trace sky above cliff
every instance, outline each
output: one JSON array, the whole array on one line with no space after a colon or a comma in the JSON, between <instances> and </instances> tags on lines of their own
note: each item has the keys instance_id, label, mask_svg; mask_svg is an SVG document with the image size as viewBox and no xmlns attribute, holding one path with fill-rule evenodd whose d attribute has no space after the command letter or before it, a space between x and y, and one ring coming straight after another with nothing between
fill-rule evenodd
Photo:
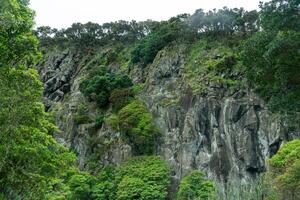
<instances>
[{"instance_id":1,"label":"sky above cliff","mask_svg":"<svg viewBox=\"0 0 300 200\"><path fill-rule=\"evenodd\" d=\"M173 16L184 13L188 13L192 14L196 9L201 8L205 10L210 10L214 8L221 8L225 6L230 8L237 7L243 7L247 10L258 9L259 0L30 0L31 8L36 11L36 26L43 26L48 25L57 28L64 28L69 27L72 23L77 22L85 23L90 21L100 23L122 20L132 20L141 21L149 19L156 20L166 20Z\"/></svg>"}]
</instances>

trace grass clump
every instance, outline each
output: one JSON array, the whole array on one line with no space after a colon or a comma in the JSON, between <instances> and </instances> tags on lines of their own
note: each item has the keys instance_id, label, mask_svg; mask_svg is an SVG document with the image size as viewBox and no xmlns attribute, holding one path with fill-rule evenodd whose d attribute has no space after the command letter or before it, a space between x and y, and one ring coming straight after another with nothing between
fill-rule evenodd
<instances>
[{"instance_id":1,"label":"grass clump","mask_svg":"<svg viewBox=\"0 0 300 200\"><path fill-rule=\"evenodd\" d=\"M208 90L208 83L212 82L220 84L225 84L230 86L239 83L230 75L240 64L238 60L234 49L228 46L221 41L208 41L207 39L203 39L198 41L195 45L193 45L188 54L187 62L184 75L184 78L195 93L202 93Z\"/></svg>"},{"instance_id":2,"label":"grass clump","mask_svg":"<svg viewBox=\"0 0 300 200\"><path fill-rule=\"evenodd\" d=\"M86 105L82 104L80 104L79 106L78 104L77 110L75 114L74 119L75 123L78 125L90 122L90 118L88 114L88 109Z\"/></svg>"}]
</instances>

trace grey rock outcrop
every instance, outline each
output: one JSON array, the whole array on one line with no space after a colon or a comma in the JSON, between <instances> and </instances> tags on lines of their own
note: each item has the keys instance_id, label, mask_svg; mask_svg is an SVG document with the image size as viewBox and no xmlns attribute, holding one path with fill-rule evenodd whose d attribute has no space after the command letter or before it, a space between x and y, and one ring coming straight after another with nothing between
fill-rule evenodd
<instances>
[{"instance_id":1,"label":"grey rock outcrop","mask_svg":"<svg viewBox=\"0 0 300 200\"><path fill-rule=\"evenodd\" d=\"M289 133L283 122L270 114L266 108L263 101L249 90L234 89L232 90L225 86L213 83L206 83L210 91L204 94L195 94L183 78L185 67L185 57L183 48L164 50L159 53L153 63L145 71L141 72L142 69L134 68L129 73L133 80L146 80L145 88L139 96L149 108L162 135L157 144L157 153L171 165L173 182L175 186L189 171L196 169L200 169L206 172L208 176L224 183L235 180L246 182L255 178L267 169L267 159L276 152L282 143L295 137L299 137L299 133ZM74 122L77 108L81 104L86 104L91 122L95 119L98 111L96 105L86 100L79 90L80 79L85 75L85 71L81 70L79 57L69 52L65 52L50 56L39 66L41 77L45 84L45 98L51 111L56 111L57 124L62 132L57 134L57 140L74 149L78 154L80 166L84 168L90 154L101 150L101 156L97 158L100 164L114 163L119 164L124 160L131 156L131 146L122 141L118 133L111 130L104 124L101 129L97 130L93 127L93 123L89 122L79 125Z\"/></svg>"}]
</instances>

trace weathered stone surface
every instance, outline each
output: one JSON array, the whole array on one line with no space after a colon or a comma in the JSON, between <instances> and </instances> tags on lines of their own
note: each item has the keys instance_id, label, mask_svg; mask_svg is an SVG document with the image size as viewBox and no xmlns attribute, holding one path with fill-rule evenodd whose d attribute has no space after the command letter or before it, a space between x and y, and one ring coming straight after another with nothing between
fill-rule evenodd
<instances>
[{"instance_id":1,"label":"weathered stone surface","mask_svg":"<svg viewBox=\"0 0 300 200\"><path fill-rule=\"evenodd\" d=\"M70 91L70 87L78 69L78 55L68 51L61 52L56 52L52 54L48 55L44 62L40 63L38 67L40 75L42 80L45 84L44 96L49 99L57 102L63 99L64 95Z\"/></svg>"},{"instance_id":2,"label":"weathered stone surface","mask_svg":"<svg viewBox=\"0 0 300 200\"><path fill-rule=\"evenodd\" d=\"M206 172L209 177L224 182L236 180L244 182L255 178L267 169L267 159L275 153L283 142L299 136L299 132L289 133L286 129L284 123L277 119L268 112L262 100L250 91L236 89L232 91L225 86L207 82L210 90L203 95L194 94L182 77L185 66L184 48L178 47L178 49L164 50L158 54L153 64L145 68L134 67L129 73L135 83L145 80L146 85L139 97L145 102L152 114L158 127L161 132L161 136L157 144L157 154L161 155L171 166L174 191L180 179L193 169L200 169ZM45 94L47 107L56 112L56 122L62 132L56 135L57 140L72 148L77 152L81 168L85 168L87 160L92 153L98 152L99 165L104 165L110 163L119 164L132 155L131 147L122 141L118 133L111 130L104 124L100 130L93 129L93 123L98 113L96 104L87 101L79 90L79 82L86 72L80 69L77 55L68 52L63 52L48 57L40 67L41 78L45 83ZM80 104L87 105L90 122L78 125L74 121L77 109Z\"/></svg>"}]
</instances>

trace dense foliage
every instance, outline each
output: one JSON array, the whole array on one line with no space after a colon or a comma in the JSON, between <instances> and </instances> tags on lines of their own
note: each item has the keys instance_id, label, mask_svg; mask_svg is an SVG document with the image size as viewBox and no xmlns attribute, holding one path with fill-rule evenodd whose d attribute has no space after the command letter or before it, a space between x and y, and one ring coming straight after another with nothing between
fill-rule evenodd
<instances>
[{"instance_id":1,"label":"dense foliage","mask_svg":"<svg viewBox=\"0 0 300 200\"><path fill-rule=\"evenodd\" d=\"M245 43L242 55L242 59L245 66L245 71L249 81L257 90L260 95L267 100L271 111L282 113L286 113L290 115L294 115L300 112L300 64L300 54L299 50L300 46L300 38L299 29L300 25L299 10L299 2L291 0L286 1L280 0L274 0L268 3L261 4L261 22L263 30L252 37Z\"/></svg>"},{"instance_id":2,"label":"dense foliage","mask_svg":"<svg viewBox=\"0 0 300 200\"><path fill-rule=\"evenodd\" d=\"M186 42L194 40L196 37L196 33L189 28L187 23L188 17L187 15L181 15L171 18L170 20L161 22L157 24L153 28L152 32L145 37L137 43L131 54L132 59L130 60L134 63L138 63L147 64L153 62L156 55L160 50L168 45L172 42L178 40L184 41Z\"/></svg>"},{"instance_id":3,"label":"dense foliage","mask_svg":"<svg viewBox=\"0 0 300 200\"><path fill-rule=\"evenodd\" d=\"M28 8L28 0L2 0L0 3L0 64L0 68L4 67L21 66L19 65L28 66L34 63L39 55L37 49L38 45L38 41L32 33L32 28L34 23L33 18L34 14L33 11Z\"/></svg>"},{"instance_id":4,"label":"dense foliage","mask_svg":"<svg viewBox=\"0 0 300 200\"><path fill-rule=\"evenodd\" d=\"M277 32L278 30L285 31L293 30L299 32L300 30L300 24L299 19L300 21L299 10L299 0L271 0L271 1L263 3L260 4L261 12L260 19L261 17L261 24L264 30L267 31L272 31Z\"/></svg>"},{"instance_id":5,"label":"dense foliage","mask_svg":"<svg viewBox=\"0 0 300 200\"><path fill-rule=\"evenodd\" d=\"M57 45L61 47L71 46L85 50L90 50L99 46L103 46L109 44L117 43L130 44L143 37L149 32L154 22L150 21L143 22L139 22L133 21L129 22L120 20L116 22L106 23L102 25L95 23L89 22L85 24L77 23L72 24L72 26L66 29L57 30L47 26L38 27L35 33L40 39L43 47L47 47L48 48Z\"/></svg>"},{"instance_id":6,"label":"dense foliage","mask_svg":"<svg viewBox=\"0 0 300 200\"><path fill-rule=\"evenodd\" d=\"M154 152L155 141L158 135L158 131L153 121L151 114L146 107L140 100L134 100L121 109L116 115L112 115L107 121L108 124L122 133L123 138L128 142L133 145L136 154L150 154Z\"/></svg>"},{"instance_id":7,"label":"dense foliage","mask_svg":"<svg viewBox=\"0 0 300 200\"><path fill-rule=\"evenodd\" d=\"M158 157L154 156L148 157L136 157L122 164L117 170L116 180L119 183L117 188L118 188L116 199L119 200L132 200L136 199L153 200L162 200L166 199L167 195L167 190L170 183L170 172L167 164Z\"/></svg>"},{"instance_id":8,"label":"dense foliage","mask_svg":"<svg viewBox=\"0 0 300 200\"><path fill-rule=\"evenodd\" d=\"M123 163L118 168L106 167L98 172L95 176L89 175L91 174L75 171L70 171L69 174L65 176L63 182L59 181L56 182L56 192L49 195L50 199L56 200L60 199L81 200L134 200L138 199L153 200L162 200L166 199L168 187L170 183L170 173L168 165L158 157L154 156L147 157L135 157Z\"/></svg>"},{"instance_id":9,"label":"dense foliage","mask_svg":"<svg viewBox=\"0 0 300 200\"><path fill-rule=\"evenodd\" d=\"M240 34L244 36L251 34L257 31L259 27L259 21L258 23L259 16L258 12L255 10L250 11L246 11L242 8L238 9L239 8L230 9L225 7L222 9L209 11L205 13L202 9L198 9L191 17L191 27L197 30L197 32L207 35L211 35L215 37L222 37L231 35L236 34Z\"/></svg>"},{"instance_id":10,"label":"dense foliage","mask_svg":"<svg viewBox=\"0 0 300 200\"><path fill-rule=\"evenodd\" d=\"M190 45L187 55L187 60L183 75L193 92L203 91L203 83L212 81L226 85L235 85L234 78L242 72L246 74L248 81L267 102L271 111L294 115L300 113L300 37L299 0L273 0L261 5L261 12L238 9L226 8L204 12L200 8L192 16L185 14L174 17L167 21L153 22L118 21L101 25L89 22L85 24L75 23L70 28L59 30L48 27L40 27L34 32L40 39L42 48L63 47L85 50L86 60L100 48L105 49L85 65L89 75L80 83L80 90L89 100L97 102L100 112L97 116L90 116L87 105L81 104L76 108L74 119L77 125L88 123L93 120L97 130L105 123L120 133L122 140L131 145L134 155L154 155L159 132L147 107L135 95L144 88L144 83L134 85L127 75L115 72L111 65L118 64L122 72L132 70L129 66L134 64L145 67L152 62L160 51L177 43L182 43ZM1 0L0 5L0 152L0 199L99 200L163 200L167 198L170 181L170 169L161 158L154 156L133 157L119 166L107 167L99 170L100 166L94 167L99 171L82 172L74 167L75 155L56 142L51 135L58 129L51 122L48 114L44 112L42 101L43 86L38 77L37 71L30 69L40 57L38 50L38 41L32 32L34 12L28 8L28 0ZM280 199L295 200L299 197L300 183L300 141L296 140L284 145L270 161L269 181L276 197ZM193 171L181 180L176 198L180 200L205 199L216 199L214 184L205 178L204 174L198 171ZM231 195L235 199L258 198L267 196L260 183L227 190L227 195ZM236 48L242 40L249 37L239 58ZM99 145L99 141L95 139L93 147ZM107 109L111 115L107 119ZM239 66L241 71L234 71ZM244 65L240 65L240 57ZM105 141L103 147L105 152Z\"/></svg>"},{"instance_id":11,"label":"dense foliage","mask_svg":"<svg viewBox=\"0 0 300 200\"><path fill-rule=\"evenodd\" d=\"M96 179L97 177L97 182L93 185L92 190L92 199L99 200L113 200L117 199L115 198L117 190L116 182L115 179L115 175L116 171L112 166L111 168L110 166L103 169L97 174Z\"/></svg>"},{"instance_id":12,"label":"dense foliage","mask_svg":"<svg viewBox=\"0 0 300 200\"><path fill-rule=\"evenodd\" d=\"M206 13L201 9L197 10L192 16L186 15L181 15L174 17L167 21L161 22L156 25L148 35L138 42L132 52L132 62L146 64L153 62L156 55L160 50L175 41L193 42L200 36L211 36L215 37L220 36L227 36L235 34L250 35L258 30L258 12L254 10L249 12L242 9L229 9L225 7L223 9L210 11Z\"/></svg>"},{"instance_id":13,"label":"dense foliage","mask_svg":"<svg viewBox=\"0 0 300 200\"><path fill-rule=\"evenodd\" d=\"M75 159L74 155L70 153L53 139L51 135L56 128L54 125L49 122L47 114L44 111L44 107L41 101L43 87L36 72L32 69L26 70L11 68L6 68L0 70L0 102L1 100L0 115L1 130L0 151L1 158L0 163L0 181L1 189L5 192L18 194L24 199L35 199L42 198L52 179L61 176L64 172Z\"/></svg>"},{"instance_id":14,"label":"dense foliage","mask_svg":"<svg viewBox=\"0 0 300 200\"><path fill-rule=\"evenodd\" d=\"M1 56L0 67L0 132L0 193L2 193L9 199L44 199L52 185L53 181L61 177L75 160L75 156L67 151L67 149L57 143L51 135L57 128L49 121L49 117L44 111L44 107L42 103L42 97L43 85L39 80L38 73L32 69L28 69L29 65L34 63L39 56L37 49L37 41L31 32L33 24L33 13L28 7L28 1L20 0L5 0L0 2L0 52Z\"/></svg>"},{"instance_id":15,"label":"dense foliage","mask_svg":"<svg viewBox=\"0 0 300 200\"><path fill-rule=\"evenodd\" d=\"M182 179L181 183L180 183L176 198L178 200L209 200L214 199L215 195L215 189L214 185L211 181L207 180L202 172L198 171L193 171Z\"/></svg>"},{"instance_id":16,"label":"dense foliage","mask_svg":"<svg viewBox=\"0 0 300 200\"><path fill-rule=\"evenodd\" d=\"M131 87L132 83L130 79L127 75L118 74L111 72L108 71L106 67L101 66L94 71L93 72L89 78L82 81L80 85L80 88L81 92L91 100L96 101L99 106L99 107L104 108L109 104L109 101L112 91L116 89Z\"/></svg>"},{"instance_id":17,"label":"dense foliage","mask_svg":"<svg viewBox=\"0 0 300 200\"><path fill-rule=\"evenodd\" d=\"M283 145L277 153L276 155L271 158L269 162L270 166L270 170L269 174L271 178L272 183L279 200L296 200L300 195L300 140L294 140Z\"/></svg>"}]
</instances>

